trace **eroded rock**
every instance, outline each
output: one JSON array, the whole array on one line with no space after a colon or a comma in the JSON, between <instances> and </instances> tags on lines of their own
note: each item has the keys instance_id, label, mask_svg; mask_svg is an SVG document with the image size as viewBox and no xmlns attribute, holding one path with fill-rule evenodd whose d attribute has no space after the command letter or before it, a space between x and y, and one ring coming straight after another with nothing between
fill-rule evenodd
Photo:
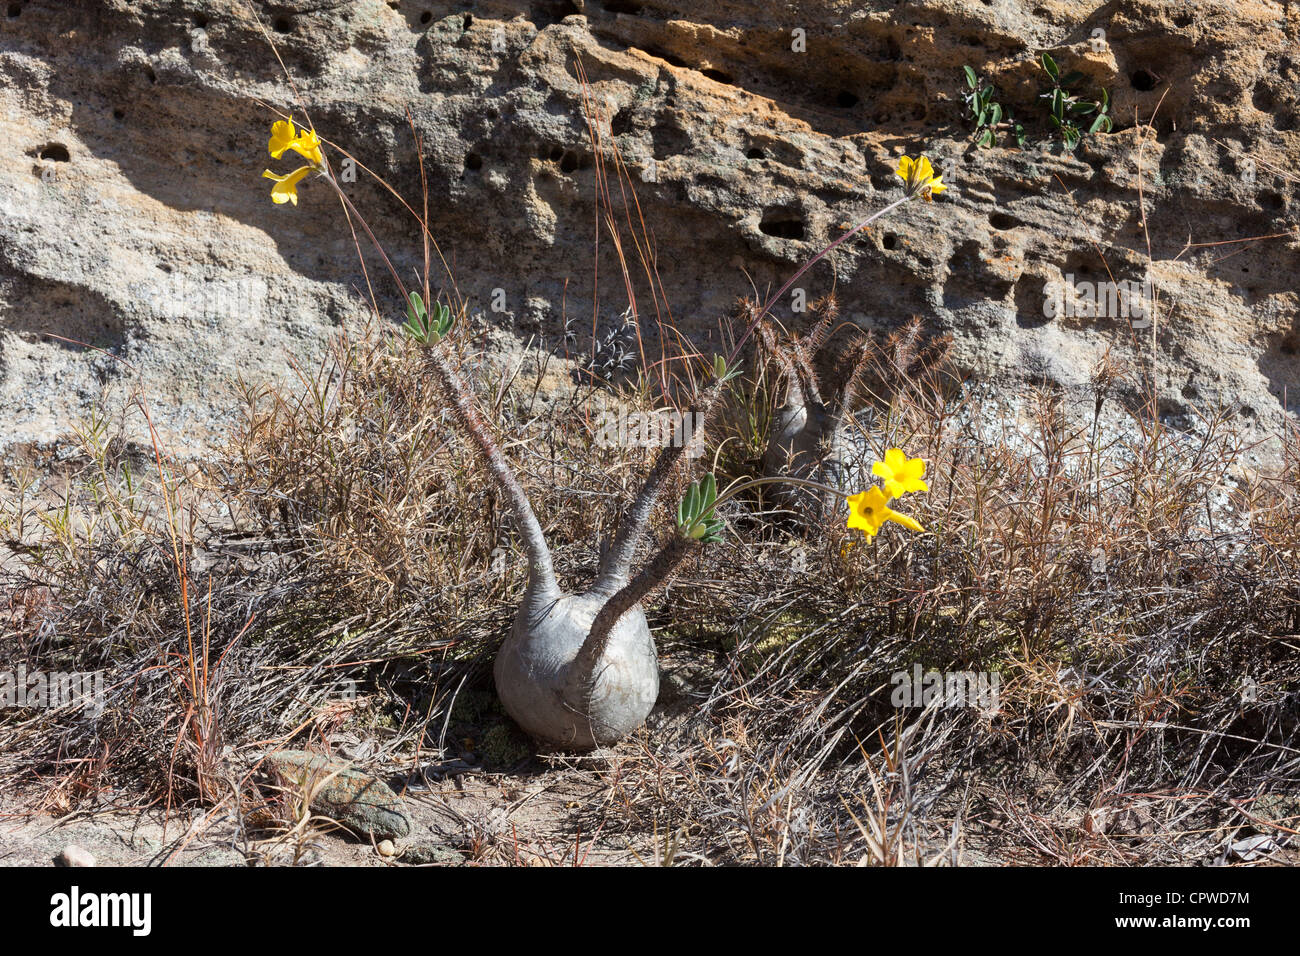
<instances>
[{"instance_id":1,"label":"eroded rock","mask_svg":"<svg viewBox=\"0 0 1300 956\"><path fill-rule=\"evenodd\" d=\"M371 837L377 840L398 840L410 834L410 821L398 795L383 782L340 761L304 751L281 751L266 756L260 765L271 786L311 794L310 806L313 812L342 824L359 837Z\"/></svg>"},{"instance_id":2,"label":"eroded rock","mask_svg":"<svg viewBox=\"0 0 1300 956\"><path fill-rule=\"evenodd\" d=\"M593 263L596 169L583 111L582 66L607 144L629 167L657 251L657 270L680 327L702 341L738 295L775 287L823 244L899 195L897 154L927 152L952 186L938 203L913 203L856 238L801 280L810 300L835 284L846 320L882 332L920 314L930 331L951 333L960 367L1009 394L1042 378L1078 390L1103 352L1148 364L1162 414L1187 421L1194 406L1233 404L1262 435L1300 401L1296 238L1249 239L1294 231L1300 115L1294 35L1273 4L938 0L828 0L780 9L758 0L518 3L361 0L346 4L278 3L263 15L319 130L415 200L420 181L405 109L424 140L434 232L455 268L458 288L487 318L501 348L539 332L550 347L563 342L561 311L590 316L595 265L607 284L617 272L608 241ZM268 105L303 115L247 6L233 0L186 6L167 0L26 0L0 24L0 443L52 440L103 395L120 404L138 381L175 451L202 450L231 422L230 378L275 378L367 307L355 290L366 288L338 202L319 184L305 184L299 207L274 207L266 196ZM1111 94L1116 127L1068 154L1049 144L1037 56L1044 50ZM1124 320L1043 314L1051 282L1111 277L1158 288L1162 311L1155 327L1135 333ZM1031 133L1028 149L971 149L960 100L962 64L988 76ZM418 265L417 231L402 207L362 175L351 188L405 274ZM601 290L611 322L625 307L620 281ZM379 265L370 272L395 318L398 298ZM779 317L796 327L805 319L783 303ZM641 289L642 322L655 313Z\"/></svg>"}]
</instances>

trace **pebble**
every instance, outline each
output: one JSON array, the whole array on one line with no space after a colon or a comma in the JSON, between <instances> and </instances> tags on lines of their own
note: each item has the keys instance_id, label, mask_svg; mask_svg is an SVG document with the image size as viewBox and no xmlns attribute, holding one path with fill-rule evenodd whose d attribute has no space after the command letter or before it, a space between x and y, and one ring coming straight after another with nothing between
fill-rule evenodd
<instances>
[{"instance_id":1,"label":"pebble","mask_svg":"<svg viewBox=\"0 0 1300 956\"><path fill-rule=\"evenodd\" d=\"M75 845L68 845L54 857L54 865L61 867L94 867L96 863L95 857L88 851Z\"/></svg>"}]
</instances>

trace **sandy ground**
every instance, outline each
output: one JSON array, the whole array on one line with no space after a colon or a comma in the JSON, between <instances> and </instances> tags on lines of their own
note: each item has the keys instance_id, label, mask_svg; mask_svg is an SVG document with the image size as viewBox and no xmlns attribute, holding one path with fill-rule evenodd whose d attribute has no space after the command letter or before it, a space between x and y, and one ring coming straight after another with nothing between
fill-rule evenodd
<instances>
[{"instance_id":1,"label":"sandy ground","mask_svg":"<svg viewBox=\"0 0 1300 956\"><path fill-rule=\"evenodd\" d=\"M178 866L325 865L359 866L500 864L559 865L651 862L656 858L653 845L632 846L621 836L604 834L601 822L603 789L589 772L539 769L535 774L507 775L467 771L430 779L427 787L418 785L419 775L409 775L404 804L413 824L410 836L397 842L390 857L368 839L359 839L323 820L314 820L301 833L291 835L241 826L226 809L204 810L113 805L110 795L97 808L66 811L40 809L42 794L30 789L0 802L0 866L50 866L70 846L91 854L97 866ZM389 776L389 781L400 786L401 779Z\"/></svg>"}]
</instances>

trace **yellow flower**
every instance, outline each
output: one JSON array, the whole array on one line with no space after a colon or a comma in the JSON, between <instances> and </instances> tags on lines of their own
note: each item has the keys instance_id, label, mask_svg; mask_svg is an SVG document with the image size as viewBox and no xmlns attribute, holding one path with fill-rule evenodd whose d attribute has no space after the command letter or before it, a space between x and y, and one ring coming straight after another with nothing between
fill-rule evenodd
<instances>
[{"instance_id":1,"label":"yellow flower","mask_svg":"<svg viewBox=\"0 0 1300 956\"><path fill-rule=\"evenodd\" d=\"M928 485L922 478L925 472L925 463L923 459L917 458L908 459L906 455L901 449L894 448L887 451L883 461L878 461L873 464L872 473L876 476L884 479L884 490L889 499L897 498L906 492L928 491Z\"/></svg>"},{"instance_id":2,"label":"yellow flower","mask_svg":"<svg viewBox=\"0 0 1300 956\"><path fill-rule=\"evenodd\" d=\"M309 173L314 171L315 167L309 165L300 168L285 176L278 175L270 170L264 170L263 177L274 180L277 184L272 188L271 197L274 203L279 204L290 202L296 205L298 201L297 188L299 182Z\"/></svg>"},{"instance_id":3,"label":"yellow flower","mask_svg":"<svg viewBox=\"0 0 1300 956\"><path fill-rule=\"evenodd\" d=\"M905 155L901 157L896 174L903 178L908 196L920 195L927 201L932 201L933 195L942 192L947 188L942 182L942 177L935 175L930 162L923 154L914 161Z\"/></svg>"},{"instance_id":4,"label":"yellow flower","mask_svg":"<svg viewBox=\"0 0 1300 956\"><path fill-rule=\"evenodd\" d=\"M866 491L849 497L850 514L847 520L848 529L858 528L863 531L868 538L875 536L886 521L892 521L912 530L921 532L925 529L912 518L894 511L888 507L888 499L878 486L873 486Z\"/></svg>"},{"instance_id":5,"label":"yellow flower","mask_svg":"<svg viewBox=\"0 0 1300 956\"><path fill-rule=\"evenodd\" d=\"M280 159L287 150L291 149L297 152L313 165L319 168L323 166L324 162L320 146L320 140L314 129L295 129L294 123L287 121L279 121L273 124L268 149L273 158Z\"/></svg>"}]
</instances>

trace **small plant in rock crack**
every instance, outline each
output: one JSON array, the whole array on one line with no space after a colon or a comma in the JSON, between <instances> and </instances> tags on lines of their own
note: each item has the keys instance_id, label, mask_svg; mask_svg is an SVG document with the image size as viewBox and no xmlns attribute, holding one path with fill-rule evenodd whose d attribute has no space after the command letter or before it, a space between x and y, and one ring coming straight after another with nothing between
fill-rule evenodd
<instances>
[{"instance_id":1,"label":"small plant in rock crack","mask_svg":"<svg viewBox=\"0 0 1300 956\"><path fill-rule=\"evenodd\" d=\"M963 96L967 111L975 126L971 139L980 147L990 147L996 144L999 132L1009 135L1020 147L1024 147L1026 138L1023 126L1014 119L1012 111L993 99L996 90L989 81L977 75L973 68L966 64L963 68L967 89Z\"/></svg>"},{"instance_id":2,"label":"small plant in rock crack","mask_svg":"<svg viewBox=\"0 0 1300 956\"><path fill-rule=\"evenodd\" d=\"M1072 71L1062 76L1058 66L1049 54L1043 52L1040 63L1053 84L1039 96L1049 101L1051 123L1058 130L1065 148L1072 151L1079 145L1085 132L1082 124L1087 123L1086 133L1109 132L1112 128L1112 118L1108 115L1109 99L1107 91L1102 88L1100 100L1093 101L1071 92L1071 88L1086 76L1078 71Z\"/></svg>"},{"instance_id":3,"label":"small plant in rock crack","mask_svg":"<svg viewBox=\"0 0 1300 956\"><path fill-rule=\"evenodd\" d=\"M609 326L603 333L591 336L589 340L591 352L580 359L580 366L574 375L583 380L581 384L589 384L594 380L606 383L611 383L622 376L631 374L635 370L639 354L637 346L637 325L634 311L629 307L619 318L616 324ZM567 347L576 350L582 347L581 334L577 328L574 319L568 319L565 325L565 341Z\"/></svg>"}]
</instances>

